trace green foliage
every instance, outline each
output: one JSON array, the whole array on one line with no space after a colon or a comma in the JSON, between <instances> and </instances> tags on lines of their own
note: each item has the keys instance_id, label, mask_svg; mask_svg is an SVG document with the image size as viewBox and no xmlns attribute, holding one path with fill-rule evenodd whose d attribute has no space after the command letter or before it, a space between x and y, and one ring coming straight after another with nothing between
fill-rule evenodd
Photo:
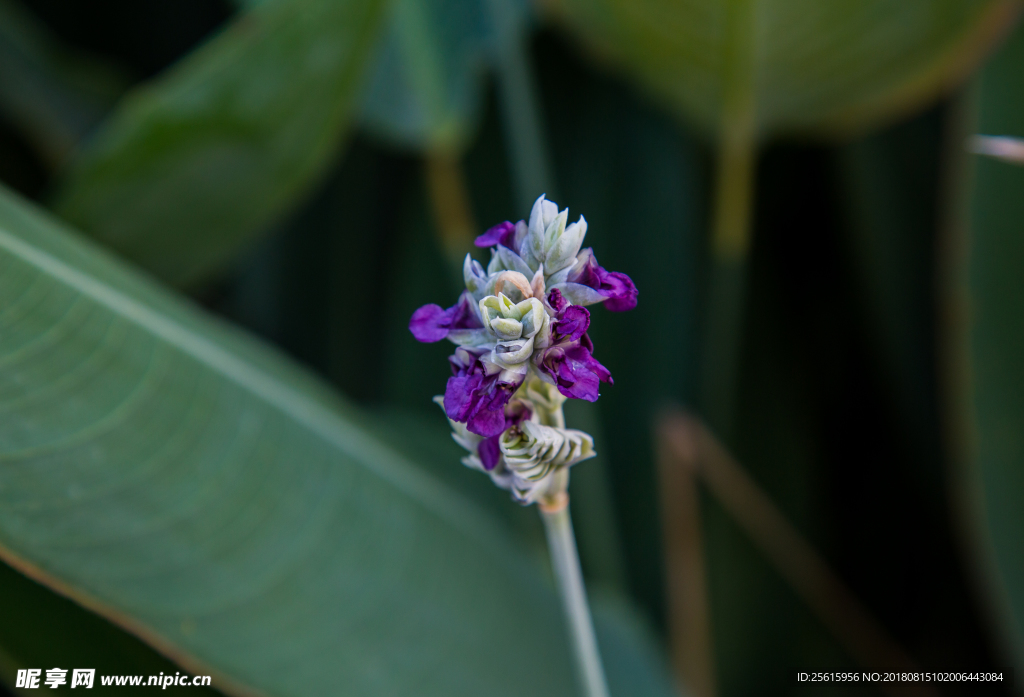
<instances>
[{"instance_id":1,"label":"green foliage","mask_svg":"<svg viewBox=\"0 0 1024 697\"><path fill-rule=\"evenodd\" d=\"M7 561L137 634L197 674L212 672L220 690L253 688L270 695L343 694L565 694L573 688L560 608L544 579L494 518L374 438L365 418L282 358L141 279L6 193L0 199L0 415L5 473L0 510L0 552ZM636 623L615 610L603 627L605 642L628 648L613 679L622 695L638 680L652 685L652 694L671 695L663 669ZM8 656L20 656L19 637L6 635Z\"/></svg>"},{"instance_id":2,"label":"green foliage","mask_svg":"<svg viewBox=\"0 0 1024 697\"><path fill-rule=\"evenodd\" d=\"M1024 219L1024 168L987 158L977 158L975 178L971 186L970 217L971 240L969 276L971 401L969 405L977 471L982 489L979 510L986 539L985 548L991 549L995 584L991 588L990 602L1007 630L1018 672L1024 669L1024 465L1024 277L1024 236L1020 222ZM981 133L1024 137L1024 33L1020 30L981 73L977 131Z\"/></svg>"},{"instance_id":3,"label":"green foliage","mask_svg":"<svg viewBox=\"0 0 1024 697\"><path fill-rule=\"evenodd\" d=\"M0 5L0 106L7 118L18 124L42 155L52 164L61 164L84 135L99 122L124 87L125 79L107 65L81 55L74 55L13 0L1 0Z\"/></svg>"},{"instance_id":4,"label":"green foliage","mask_svg":"<svg viewBox=\"0 0 1024 697\"><path fill-rule=\"evenodd\" d=\"M525 29L526 9L519 0L395 0L391 4L389 22L374 57L361 107L360 118L368 130L390 141L420 149L438 148L463 149L475 134L483 104L484 78L493 66L501 49L500 37L504 33L520 36Z\"/></svg>"},{"instance_id":5,"label":"green foliage","mask_svg":"<svg viewBox=\"0 0 1024 697\"><path fill-rule=\"evenodd\" d=\"M54 209L97 239L172 284L190 284L202 279L231 259L240 246L288 211L335 158L352 122L364 75L385 7L383 0L348 0L339 3L314 0L270 0L239 16L223 31L151 83L133 91L90 141L58 186Z\"/></svg>"},{"instance_id":6,"label":"green foliage","mask_svg":"<svg viewBox=\"0 0 1024 697\"><path fill-rule=\"evenodd\" d=\"M709 132L733 127L738 112L750 111L754 128L760 134L798 130L831 131L865 127L926 102L968 74L1020 7L1014 0L890 0L831 2L812 0L699 0L687 3L670 0L548 0L553 13L600 56L625 71L688 118Z\"/></svg>"}]
</instances>

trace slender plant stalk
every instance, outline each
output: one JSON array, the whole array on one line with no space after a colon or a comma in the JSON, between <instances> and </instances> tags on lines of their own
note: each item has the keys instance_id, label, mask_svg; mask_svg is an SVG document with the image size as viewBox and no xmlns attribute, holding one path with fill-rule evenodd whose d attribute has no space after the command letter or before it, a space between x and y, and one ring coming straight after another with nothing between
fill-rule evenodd
<instances>
[{"instance_id":1,"label":"slender plant stalk","mask_svg":"<svg viewBox=\"0 0 1024 697\"><path fill-rule=\"evenodd\" d=\"M553 195L554 178L544 134L536 87L532 78L523 27L516 17L511 4L506 0L489 0L488 5L498 36L497 81L517 200L521 210L529 210L538 193ZM542 502L539 507L545 526L552 563L560 590L573 644L578 675L587 697L609 697L606 681L588 604L574 533L568 507L568 494L563 492L555 502ZM564 417L560 407L551 416L553 426L565 428Z\"/></svg>"},{"instance_id":2,"label":"slender plant stalk","mask_svg":"<svg viewBox=\"0 0 1024 697\"><path fill-rule=\"evenodd\" d=\"M577 661L577 671L587 697L609 697L608 690L588 604L573 531L567 497L553 506L541 506L541 513L545 526L552 563L561 593Z\"/></svg>"}]
</instances>

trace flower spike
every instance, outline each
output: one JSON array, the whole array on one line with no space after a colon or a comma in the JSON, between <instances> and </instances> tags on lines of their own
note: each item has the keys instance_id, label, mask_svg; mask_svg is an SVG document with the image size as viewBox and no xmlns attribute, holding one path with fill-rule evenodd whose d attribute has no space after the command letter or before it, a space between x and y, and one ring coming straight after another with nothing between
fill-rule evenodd
<instances>
[{"instance_id":1,"label":"flower spike","mask_svg":"<svg viewBox=\"0 0 1024 697\"><path fill-rule=\"evenodd\" d=\"M509 491L517 502L551 505L565 497L569 467L594 455L592 438L584 433L565 428L562 405L566 398L597 401L600 383L612 384L611 372L593 357L593 344L587 334L592 316L585 306L600 303L613 312L635 308L638 290L626 274L607 271L597 263L591 248L581 248L589 225L584 218L568 224L568 213L541 195L534 204L528 221L498 223L474 240L477 247L491 248L491 258L486 268L467 254L463 271L466 288L456 304L446 309L430 303L413 312L409 327L416 340L432 343L446 338L459 346L449 360L452 372L443 395L436 398L452 424L454 439L468 452L463 464L488 474L497 485Z\"/></svg>"},{"instance_id":2,"label":"flower spike","mask_svg":"<svg viewBox=\"0 0 1024 697\"><path fill-rule=\"evenodd\" d=\"M453 439L467 451L462 464L484 473L522 505L537 503L546 528L553 565L562 593L581 673L585 678L589 697L609 696L587 603L568 507L569 469L577 463L595 456L592 436L566 427L562 406L567 398L597 401L600 383L613 383L609 370L593 357L594 346L587 333L592 316L585 306L600 303L614 313L635 308L638 292L630 277L598 266L591 248L582 248L588 225L584 218L567 225L568 213L542 195L535 201L528 221L499 223L474 240L477 247L492 249L487 268L467 255L462 269L466 287L455 306L425 305L414 312L408 327L418 341L435 342L447 338L459 346L449 360L452 371L443 396L434 397L450 421Z\"/></svg>"}]
</instances>

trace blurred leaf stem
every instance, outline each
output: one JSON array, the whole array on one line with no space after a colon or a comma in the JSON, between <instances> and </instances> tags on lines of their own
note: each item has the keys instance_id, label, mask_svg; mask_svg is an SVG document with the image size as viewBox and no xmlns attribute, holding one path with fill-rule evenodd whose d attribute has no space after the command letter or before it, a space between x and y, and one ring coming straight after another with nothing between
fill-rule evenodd
<instances>
[{"instance_id":1,"label":"blurred leaf stem","mask_svg":"<svg viewBox=\"0 0 1024 697\"><path fill-rule=\"evenodd\" d=\"M656 434L661 512L663 524L663 537L671 656L677 679L696 697L713 697L717 693L705 554L703 549L696 467L697 453L691 449L683 453L681 449L693 445L693 439L674 439L673 429L680 426L670 414L659 422Z\"/></svg>"},{"instance_id":2,"label":"blurred leaf stem","mask_svg":"<svg viewBox=\"0 0 1024 697\"><path fill-rule=\"evenodd\" d=\"M496 36L496 51L497 80L503 124L506 134L509 158L512 164L517 210L529 211L536 197L543 192L550 198L555 198L553 171L545 137L537 89L533 79L526 45L527 39L522 24L507 0L486 0Z\"/></svg>"},{"instance_id":3,"label":"blurred leaf stem","mask_svg":"<svg viewBox=\"0 0 1024 697\"><path fill-rule=\"evenodd\" d=\"M706 317L705 345L701 395L705 415L715 430L728 440L731 434L740 348L749 247L757 140L755 85L756 38L754 16L756 2L752 0L743 0L729 4L728 39L725 44L724 78L713 215L711 284Z\"/></svg>"},{"instance_id":4,"label":"blurred leaf stem","mask_svg":"<svg viewBox=\"0 0 1024 697\"><path fill-rule=\"evenodd\" d=\"M465 254L471 250L477 227L473 214L463 168L458 155L446 149L436 149L427 152L424 163L426 180L435 220L435 227L444 253L458 279L462 279L462 267Z\"/></svg>"},{"instance_id":5,"label":"blurred leaf stem","mask_svg":"<svg viewBox=\"0 0 1024 697\"><path fill-rule=\"evenodd\" d=\"M661 447L677 468L688 468L697 472L715 497L807 605L853 658L865 668L885 668L911 671L919 669L903 648L892 638L778 508L700 421L683 413L677 412L665 416L660 429ZM920 683L885 683L881 686L894 697L935 695L934 688ZM673 644L685 640L684 635L673 636ZM670 584L669 593L678 591Z\"/></svg>"},{"instance_id":6,"label":"blurred leaf stem","mask_svg":"<svg viewBox=\"0 0 1024 697\"><path fill-rule=\"evenodd\" d=\"M428 31L429 24L422 0L396 0L393 10L394 25L401 40L399 44L404 54L405 64L410 73L408 83L416 93L416 98L426 112L428 122L438 126L431 135L436 147L451 146L459 136L460 124L456 121L445 122L445 111L443 101L444 88L443 65L436 46Z\"/></svg>"}]
</instances>

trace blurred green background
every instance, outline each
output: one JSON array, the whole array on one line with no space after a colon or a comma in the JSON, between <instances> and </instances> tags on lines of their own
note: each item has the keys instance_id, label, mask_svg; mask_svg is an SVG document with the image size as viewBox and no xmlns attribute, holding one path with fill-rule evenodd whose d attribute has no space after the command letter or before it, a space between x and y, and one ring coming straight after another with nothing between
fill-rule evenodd
<instances>
[{"instance_id":1,"label":"blurred green background","mask_svg":"<svg viewBox=\"0 0 1024 697\"><path fill-rule=\"evenodd\" d=\"M605 266L630 274L640 291L638 309L623 315L596 310L590 336L615 379L597 404L567 406L567 420L594 435L600 457L573 471L573 516L615 695L911 694L867 685L800 685L795 671L896 668L861 665L709 489L697 482L708 595L683 600L707 605L705 679L668 668L680 637L671 612L681 592L666 574L665 507L675 499L656 463L656 423L666 409L684 408L702 419L905 654L924 670L1004 671L997 685L939 684L929 694L1018 694L1024 650L1024 167L968 154L964 143L973 132L1024 137L1024 32L1016 29L1017 1L891 0L823 3L799 0L244 0L155 2L0 0L0 230L0 448L0 676L13 694L17 668L94 667L104 674L145 674L209 668L226 694L565 694L574 688L537 519L461 464L432 396L443 389L449 345L417 345L406 325L420 304L454 302L472 238L497 221L522 219L540 192L589 220L588 241ZM430 504L441 486L487 520L514 561L480 561L475 542L455 542L355 475L313 469L333 458L218 382L236 368L209 345L259 368L344 420L337 453L383 441L421 475L386 475ZM171 381L138 423L92 432L90 424L151 372L132 351L165 340L215 367ZM337 499L332 527L266 513L267 530L227 534L227 515L263 520L261 499L309 478L295 509L317 508L316 491ZM130 465L183 433L194 440L162 473L141 481ZM210 443L231 444L252 417L265 433L242 468ZM78 480L125 492L115 503L77 501ZM122 300L129 297L208 343L194 343ZM210 404L209 427L167 426ZM337 566L279 559L298 546ZM269 592L263 566L298 579ZM217 316L282 351L292 363L207 315ZM66 412L31 396L60 390ZM341 620L332 603L362 608ZM235 596L258 605L233 614Z\"/></svg>"}]
</instances>

